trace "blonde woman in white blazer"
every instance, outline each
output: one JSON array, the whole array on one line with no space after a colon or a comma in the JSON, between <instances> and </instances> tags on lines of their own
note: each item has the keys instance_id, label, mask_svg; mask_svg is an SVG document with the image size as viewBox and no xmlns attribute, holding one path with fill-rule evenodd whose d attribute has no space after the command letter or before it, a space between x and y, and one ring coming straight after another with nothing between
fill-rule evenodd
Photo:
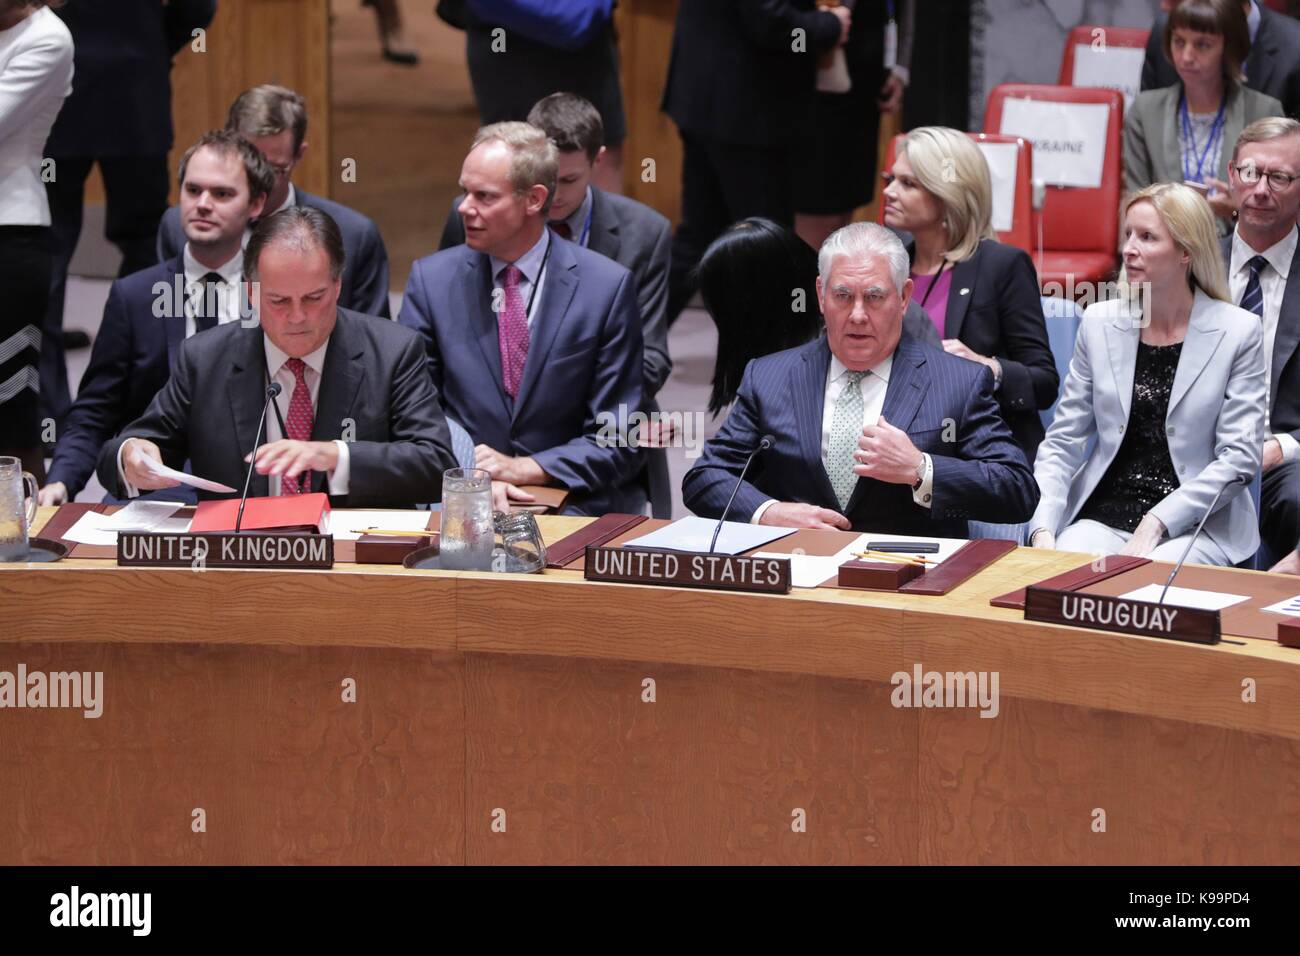
<instances>
[{"instance_id":1,"label":"blonde woman in white blazer","mask_svg":"<svg viewBox=\"0 0 1300 956\"><path fill-rule=\"evenodd\" d=\"M1039 450L1034 472L1042 497L1029 526L1032 546L1101 554L1124 554L1176 561L1217 492L1227 486L1187 559L1197 564L1233 565L1252 557L1259 544L1257 520L1248 486L1260 470L1267 398L1261 324L1256 316L1229 303L1213 215L1205 199L1185 185L1165 183L1146 187L1131 198L1125 211L1124 278L1130 290L1144 290L1139 299L1124 297L1091 306L1085 313L1055 418Z\"/></svg>"},{"instance_id":2,"label":"blonde woman in white blazer","mask_svg":"<svg viewBox=\"0 0 1300 956\"><path fill-rule=\"evenodd\" d=\"M5 300L0 312L0 455L21 457L27 470L43 475L42 448L37 409L37 392L40 333L46 309L50 283L51 253L49 242L50 215L42 175L43 147L64 99L70 93L73 68L73 42L66 25L41 2L0 0L0 284Z\"/></svg>"}]
</instances>

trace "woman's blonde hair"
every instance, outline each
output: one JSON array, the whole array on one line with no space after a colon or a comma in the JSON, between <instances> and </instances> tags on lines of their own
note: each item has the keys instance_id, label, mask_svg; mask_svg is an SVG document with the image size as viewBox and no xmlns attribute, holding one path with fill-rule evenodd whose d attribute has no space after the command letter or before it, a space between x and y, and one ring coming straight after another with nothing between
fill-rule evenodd
<instances>
[{"instance_id":1,"label":"woman's blonde hair","mask_svg":"<svg viewBox=\"0 0 1300 956\"><path fill-rule=\"evenodd\" d=\"M1188 277L1189 287L1194 291L1199 288L1212 298L1231 303L1214 214L1205 198L1197 191L1180 183L1156 183L1131 195L1125 207L1125 215L1138 202L1148 202L1153 205L1176 245L1188 252L1190 259Z\"/></svg>"},{"instance_id":2,"label":"woman's blonde hair","mask_svg":"<svg viewBox=\"0 0 1300 956\"><path fill-rule=\"evenodd\" d=\"M945 258L958 263L973 255L981 239L995 237L992 225L992 191L990 171L982 151L966 134L950 128L934 126L917 128L908 133L898 146L898 155L907 155L915 177L924 188L938 198L944 208L944 217L949 243Z\"/></svg>"}]
</instances>

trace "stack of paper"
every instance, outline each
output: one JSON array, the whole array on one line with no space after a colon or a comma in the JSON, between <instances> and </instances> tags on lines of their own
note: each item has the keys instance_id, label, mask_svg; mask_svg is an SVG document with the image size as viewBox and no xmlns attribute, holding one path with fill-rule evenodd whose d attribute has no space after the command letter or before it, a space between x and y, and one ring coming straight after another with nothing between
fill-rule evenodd
<instances>
[{"instance_id":1,"label":"stack of paper","mask_svg":"<svg viewBox=\"0 0 1300 956\"><path fill-rule=\"evenodd\" d=\"M190 518L173 517L176 511L184 507L185 503L151 500L135 500L112 515L95 512L87 512L62 536L67 540L90 545L116 546L118 531L134 531L168 533L183 533L189 529Z\"/></svg>"}]
</instances>

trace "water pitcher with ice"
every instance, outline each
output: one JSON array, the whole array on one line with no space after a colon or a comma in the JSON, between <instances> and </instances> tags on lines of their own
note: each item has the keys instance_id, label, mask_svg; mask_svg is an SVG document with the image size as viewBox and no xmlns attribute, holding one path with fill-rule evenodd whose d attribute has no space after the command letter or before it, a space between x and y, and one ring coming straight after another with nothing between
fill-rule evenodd
<instances>
[{"instance_id":1,"label":"water pitcher with ice","mask_svg":"<svg viewBox=\"0 0 1300 956\"><path fill-rule=\"evenodd\" d=\"M439 549L440 568L454 570L491 570L495 536L490 475L485 469L448 469L444 474Z\"/></svg>"},{"instance_id":2,"label":"water pitcher with ice","mask_svg":"<svg viewBox=\"0 0 1300 956\"><path fill-rule=\"evenodd\" d=\"M20 459L13 457L0 457L0 561L21 561L27 559L29 549L28 540L29 529L36 516L37 506L37 482L33 475L23 471Z\"/></svg>"}]
</instances>

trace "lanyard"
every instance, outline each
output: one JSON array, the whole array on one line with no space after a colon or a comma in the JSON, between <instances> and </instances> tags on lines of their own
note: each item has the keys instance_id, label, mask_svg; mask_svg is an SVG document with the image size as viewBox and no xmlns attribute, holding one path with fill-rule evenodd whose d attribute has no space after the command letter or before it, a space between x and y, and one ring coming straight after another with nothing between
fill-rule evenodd
<instances>
[{"instance_id":1,"label":"lanyard","mask_svg":"<svg viewBox=\"0 0 1300 956\"><path fill-rule=\"evenodd\" d=\"M1196 162L1195 176L1193 177L1187 155L1183 157L1183 167L1184 179L1200 183L1204 183L1203 172L1204 165L1214 144L1219 137L1223 127L1226 104L1226 98L1221 104L1210 131L1205 147ZM1195 158L1197 151L1195 139L1190 122L1188 107L1185 96L1180 98L1180 116L1183 132L1189 147L1189 151Z\"/></svg>"},{"instance_id":2,"label":"lanyard","mask_svg":"<svg viewBox=\"0 0 1300 956\"><path fill-rule=\"evenodd\" d=\"M553 242L547 235L547 244L541 264L537 274L537 280L533 282L525 312L525 319L526 323L531 317L534 301L544 276L545 270Z\"/></svg>"},{"instance_id":3,"label":"lanyard","mask_svg":"<svg viewBox=\"0 0 1300 956\"><path fill-rule=\"evenodd\" d=\"M588 208L586 219L579 239L578 244L585 247L587 242L587 238L590 230L594 208L594 196L593 196ZM549 255L549 245L547 252Z\"/></svg>"},{"instance_id":4,"label":"lanyard","mask_svg":"<svg viewBox=\"0 0 1300 956\"><path fill-rule=\"evenodd\" d=\"M940 269L927 287L926 291L920 302L920 307L924 309L929 298L930 294L937 283L941 278L948 264L948 260L945 258L942 263Z\"/></svg>"}]
</instances>

